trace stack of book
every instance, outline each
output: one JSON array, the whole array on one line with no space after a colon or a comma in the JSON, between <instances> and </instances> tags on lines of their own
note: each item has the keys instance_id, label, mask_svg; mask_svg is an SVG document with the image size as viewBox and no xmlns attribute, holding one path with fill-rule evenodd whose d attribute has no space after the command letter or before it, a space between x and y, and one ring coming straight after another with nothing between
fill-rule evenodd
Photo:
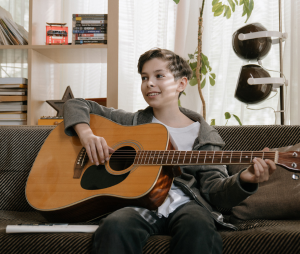
<instances>
[{"instance_id":1,"label":"stack of book","mask_svg":"<svg viewBox=\"0 0 300 254\"><path fill-rule=\"evenodd\" d=\"M107 14L73 14L73 30L72 43L73 45L84 44L107 44Z\"/></svg>"},{"instance_id":2,"label":"stack of book","mask_svg":"<svg viewBox=\"0 0 300 254\"><path fill-rule=\"evenodd\" d=\"M25 78L0 78L0 125L26 125L27 121L27 86L28 80Z\"/></svg>"}]
</instances>

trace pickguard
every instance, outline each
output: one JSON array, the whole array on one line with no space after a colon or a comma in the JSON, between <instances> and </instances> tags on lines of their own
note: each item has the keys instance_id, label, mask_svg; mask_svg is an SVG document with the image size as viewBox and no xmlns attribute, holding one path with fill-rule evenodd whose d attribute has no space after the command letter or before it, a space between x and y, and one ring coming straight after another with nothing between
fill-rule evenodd
<instances>
[{"instance_id":1,"label":"pickguard","mask_svg":"<svg viewBox=\"0 0 300 254\"><path fill-rule=\"evenodd\" d=\"M90 190L104 189L118 184L125 180L127 176L128 176L130 172L120 175L113 175L107 172L104 165L98 165L100 166L93 165L86 169L81 179L81 186L83 189Z\"/></svg>"}]
</instances>

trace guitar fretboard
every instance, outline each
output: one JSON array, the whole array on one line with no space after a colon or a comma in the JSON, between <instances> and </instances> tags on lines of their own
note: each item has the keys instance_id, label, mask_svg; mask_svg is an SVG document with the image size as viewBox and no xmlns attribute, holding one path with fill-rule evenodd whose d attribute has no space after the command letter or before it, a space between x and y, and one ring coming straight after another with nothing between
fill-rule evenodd
<instances>
[{"instance_id":1,"label":"guitar fretboard","mask_svg":"<svg viewBox=\"0 0 300 254\"><path fill-rule=\"evenodd\" d=\"M137 151L136 158L135 156L134 164L139 165L183 165L192 164L196 165L207 164L252 164L254 158L270 159L276 162L276 152L246 151L187 151L167 150L165 151Z\"/></svg>"}]
</instances>

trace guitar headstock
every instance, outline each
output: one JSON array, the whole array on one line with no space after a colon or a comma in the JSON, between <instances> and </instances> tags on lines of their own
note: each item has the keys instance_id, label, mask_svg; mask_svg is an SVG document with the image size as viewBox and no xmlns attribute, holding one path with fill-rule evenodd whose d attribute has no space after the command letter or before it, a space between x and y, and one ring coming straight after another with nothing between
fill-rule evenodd
<instances>
[{"instance_id":1,"label":"guitar headstock","mask_svg":"<svg viewBox=\"0 0 300 254\"><path fill-rule=\"evenodd\" d=\"M300 172L300 152L296 151L291 151L287 152L279 152L278 155L278 162L275 164L277 164L292 172Z\"/></svg>"}]
</instances>

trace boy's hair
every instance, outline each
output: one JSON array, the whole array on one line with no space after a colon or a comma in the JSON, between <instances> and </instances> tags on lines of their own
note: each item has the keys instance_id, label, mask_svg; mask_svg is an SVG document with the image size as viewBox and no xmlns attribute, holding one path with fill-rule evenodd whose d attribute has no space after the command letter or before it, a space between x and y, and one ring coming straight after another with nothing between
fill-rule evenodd
<instances>
[{"instance_id":1,"label":"boy's hair","mask_svg":"<svg viewBox=\"0 0 300 254\"><path fill-rule=\"evenodd\" d=\"M186 77L188 81L191 79L192 75L192 70L186 60L183 59L183 58L171 51L166 49L155 48L145 52L145 53L140 56L138 63L138 73L141 74L142 72L143 65L148 61L155 58L158 58L168 62L167 68L168 68L173 75L175 80L175 81L183 77ZM181 91L179 95L178 99L182 93Z\"/></svg>"}]
</instances>

